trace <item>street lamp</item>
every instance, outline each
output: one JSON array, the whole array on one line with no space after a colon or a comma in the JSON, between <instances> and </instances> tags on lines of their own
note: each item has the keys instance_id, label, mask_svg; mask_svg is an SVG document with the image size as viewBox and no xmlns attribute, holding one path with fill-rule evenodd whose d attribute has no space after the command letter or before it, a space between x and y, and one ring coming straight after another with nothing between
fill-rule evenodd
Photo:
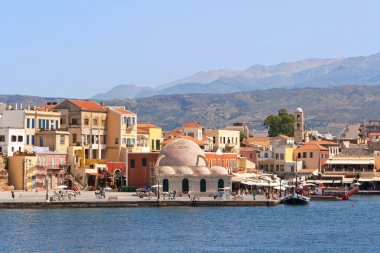
<instances>
[{"instance_id":1,"label":"street lamp","mask_svg":"<svg viewBox=\"0 0 380 253\"><path fill-rule=\"evenodd\" d=\"M45 181L46 195L46 201L48 201L48 184L47 173L45 176Z\"/></svg>"}]
</instances>

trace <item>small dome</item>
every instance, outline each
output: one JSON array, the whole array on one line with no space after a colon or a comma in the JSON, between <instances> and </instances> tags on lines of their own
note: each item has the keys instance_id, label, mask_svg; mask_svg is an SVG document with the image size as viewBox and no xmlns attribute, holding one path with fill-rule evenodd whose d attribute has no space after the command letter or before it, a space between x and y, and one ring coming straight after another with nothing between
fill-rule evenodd
<instances>
[{"instance_id":1,"label":"small dome","mask_svg":"<svg viewBox=\"0 0 380 253\"><path fill-rule=\"evenodd\" d=\"M166 156L162 158L159 163L159 166L188 166L192 167L199 166L206 166L204 159L200 158L205 156L204 151L194 142L190 140L184 139L178 139L169 143L161 150L160 155Z\"/></svg>"},{"instance_id":2,"label":"small dome","mask_svg":"<svg viewBox=\"0 0 380 253\"><path fill-rule=\"evenodd\" d=\"M193 170L189 167L185 166L181 166L177 168L177 174L187 175L191 175L193 174Z\"/></svg>"},{"instance_id":3,"label":"small dome","mask_svg":"<svg viewBox=\"0 0 380 253\"><path fill-rule=\"evenodd\" d=\"M298 112L302 113L303 112L302 108L298 107L297 109L296 107L296 112Z\"/></svg>"},{"instance_id":4,"label":"small dome","mask_svg":"<svg viewBox=\"0 0 380 253\"><path fill-rule=\"evenodd\" d=\"M193 168L194 174L204 175L208 175L211 174L210 170L206 167L202 166L203 167L196 167L194 170Z\"/></svg>"},{"instance_id":5,"label":"small dome","mask_svg":"<svg viewBox=\"0 0 380 253\"><path fill-rule=\"evenodd\" d=\"M169 174L173 175L171 174L176 174L174 169L172 167L166 166L162 166L164 167L160 167L159 170L159 174Z\"/></svg>"},{"instance_id":6,"label":"small dome","mask_svg":"<svg viewBox=\"0 0 380 253\"><path fill-rule=\"evenodd\" d=\"M226 168L219 166L214 166L210 168L210 170L211 174L224 175L228 175L228 172Z\"/></svg>"}]
</instances>

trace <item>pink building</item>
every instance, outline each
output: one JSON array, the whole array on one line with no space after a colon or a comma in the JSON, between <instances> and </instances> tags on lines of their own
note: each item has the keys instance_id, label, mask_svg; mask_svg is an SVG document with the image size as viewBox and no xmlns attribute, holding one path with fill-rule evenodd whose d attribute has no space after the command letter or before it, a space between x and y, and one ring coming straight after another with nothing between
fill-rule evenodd
<instances>
[{"instance_id":1,"label":"pink building","mask_svg":"<svg viewBox=\"0 0 380 253\"><path fill-rule=\"evenodd\" d=\"M67 172L67 153L45 152L36 152L37 164L37 169L35 173L32 177L32 188L38 191L42 191L46 189L44 183L46 178L48 182L48 189L56 189L58 185L63 185L65 180L65 175Z\"/></svg>"}]
</instances>

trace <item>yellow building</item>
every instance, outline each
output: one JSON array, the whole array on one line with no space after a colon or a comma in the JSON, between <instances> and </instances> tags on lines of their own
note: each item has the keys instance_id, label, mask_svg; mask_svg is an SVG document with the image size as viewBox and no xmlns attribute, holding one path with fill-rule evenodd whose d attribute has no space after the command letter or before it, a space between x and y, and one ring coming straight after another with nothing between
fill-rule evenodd
<instances>
[{"instance_id":1,"label":"yellow building","mask_svg":"<svg viewBox=\"0 0 380 253\"><path fill-rule=\"evenodd\" d=\"M162 132L162 128L159 127L155 125L147 123L141 123L137 125L138 136L137 134L137 148L142 150L140 151L143 152L149 152L160 151L161 149Z\"/></svg>"},{"instance_id":2,"label":"yellow building","mask_svg":"<svg viewBox=\"0 0 380 253\"><path fill-rule=\"evenodd\" d=\"M125 162L126 158L126 152L133 151L137 144L137 115L134 113L127 110L123 107L108 107L107 116L107 149L106 158L114 162Z\"/></svg>"},{"instance_id":3,"label":"yellow building","mask_svg":"<svg viewBox=\"0 0 380 253\"><path fill-rule=\"evenodd\" d=\"M55 152L66 153L68 152L69 140L69 132L65 131L54 130L46 131L48 130L43 130L36 133L35 144L35 146L44 147L48 147L50 151Z\"/></svg>"}]
</instances>

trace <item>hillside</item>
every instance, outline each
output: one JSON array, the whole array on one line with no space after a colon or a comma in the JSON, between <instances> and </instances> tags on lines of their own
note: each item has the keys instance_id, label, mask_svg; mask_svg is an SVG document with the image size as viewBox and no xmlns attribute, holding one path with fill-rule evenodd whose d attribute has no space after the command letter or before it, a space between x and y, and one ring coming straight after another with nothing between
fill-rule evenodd
<instances>
[{"instance_id":1,"label":"hillside","mask_svg":"<svg viewBox=\"0 0 380 253\"><path fill-rule=\"evenodd\" d=\"M105 101L106 105L125 105L127 109L138 113L138 122L148 122L156 124L168 130L192 120L198 122L207 127L214 128L220 128L235 122L245 122L252 128L260 129L266 116L276 113L279 108L286 108L291 113L298 105L302 107L305 113L307 127L324 132L338 133L346 123L357 123L367 119L380 119L377 109L380 108L380 86L355 86L351 85L329 88L306 88L262 90L227 94L197 94L175 95L160 95L147 98L133 99L122 99ZM26 104L40 104L54 99L47 98L16 96L8 96L4 95L0 97L0 102L8 101Z\"/></svg>"}]
</instances>

